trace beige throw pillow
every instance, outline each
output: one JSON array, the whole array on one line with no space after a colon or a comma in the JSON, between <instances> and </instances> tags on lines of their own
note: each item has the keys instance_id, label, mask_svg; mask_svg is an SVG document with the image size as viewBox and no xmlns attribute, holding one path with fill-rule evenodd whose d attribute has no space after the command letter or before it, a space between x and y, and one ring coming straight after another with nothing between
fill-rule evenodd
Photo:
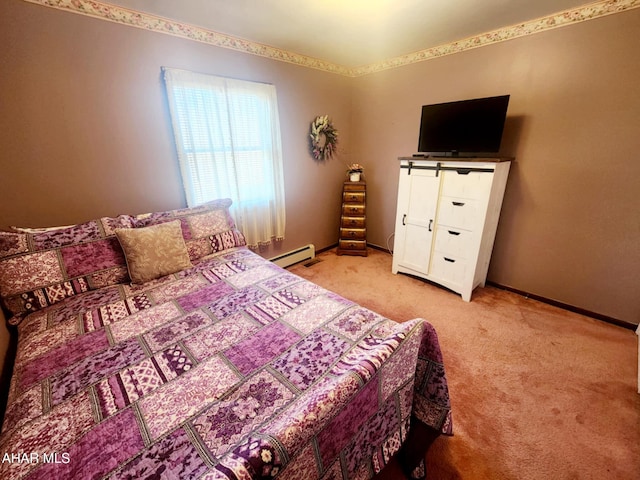
<instances>
[{"instance_id":1,"label":"beige throw pillow","mask_svg":"<svg viewBox=\"0 0 640 480\"><path fill-rule=\"evenodd\" d=\"M116 229L115 232L125 254L130 277L133 283L139 284L192 267L190 259L182 233L180 220L173 221L142 228L124 229Z\"/></svg>"}]
</instances>

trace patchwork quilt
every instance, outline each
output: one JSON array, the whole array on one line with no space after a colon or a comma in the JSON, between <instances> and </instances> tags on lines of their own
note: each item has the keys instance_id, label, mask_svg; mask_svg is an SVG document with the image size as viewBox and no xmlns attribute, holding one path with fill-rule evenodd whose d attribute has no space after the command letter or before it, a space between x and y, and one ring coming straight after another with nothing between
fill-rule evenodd
<instances>
[{"instance_id":1,"label":"patchwork quilt","mask_svg":"<svg viewBox=\"0 0 640 480\"><path fill-rule=\"evenodd\" d=\"M195 260L191 268L139 285L120 283L78 293L25 315L17 326L19 343L9 401L0 438L0 478L14 479L89 478L190 478L235 480L274 477L282 479L369 478L379 472L405 441L411 417L445 433L452 432L447 384L436 332L422 318L399 324L288 272L241 246Z\"/></svg>"}]
</instances>

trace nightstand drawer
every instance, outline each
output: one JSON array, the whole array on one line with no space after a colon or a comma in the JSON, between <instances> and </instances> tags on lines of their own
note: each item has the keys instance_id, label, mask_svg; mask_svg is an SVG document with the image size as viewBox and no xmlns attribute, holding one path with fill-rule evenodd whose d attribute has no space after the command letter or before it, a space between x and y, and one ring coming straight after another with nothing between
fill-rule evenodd
<instances>
[{"instance_id":1,"label":"nightstand drawer","mask_svg":"<svg viewBox=\"0 0 640 480\"><path fill-rule=\"evenodd\" d=\"M361 204L360 205L356 204L343 204L342 209L342 214L344 215L355 216L363 216L365 213L365 206Z\"/></svg>"},{"instance_id":2,"label":"nightstand drawer","mask_svg":"<svg viewBox=\"0 0 640 480\"><path fill-rule=\"evenodd\" d=\"M484 218L483 212L480 212L480 206L478 201L472 199L468 199L452 197L446 197L442 196L438 210L438 216L437 223L443 225L454 227L467 230L474 230L480 220Z\"/></svg>"},{"instance_id":3,"label":"nightstand drawer","mask_svg":"<svg viewBox=\"0 0 640 480\"><path fill-rule=\"evenodd\" d=\"M487 197L490 191L493 178L493 172L475 172L471 171L467 173L459 173L456 171L443 171L442 195L454 197L479 199ZM464 168L459 171L465 172Z\"/></svg>"},{"instance_id":4,"label":"nightstand drawer","mask_svg":"<svg viewBox=\"0 0 640 480\"><path fill-rule=\"evenodd\" d=\"M365 182L344 182L343 190L344 192L349 191L359 191L363 192L366 190L366 186Z\"/></svg>"},{"instance_id":5,"label":"nightstand drawer","mask_svg":"<svg viewBox=\"0 0 640 480\"><path fill-rule=\"evenodd\" d=\"M344 250L366 250L366 240L349 240L339 239L339 249Z\"/></svg>"},{"instance_id":6,"label":"nightstand drawer","mask_svg":"<svg viewBox=\"0 0 640 480\"><path fill-rule=\"evenodd\" d=\"M340 238L345 240L352 239L366 239L366 229L362 228L340 228Z\"/></svg>"},{"instance_id":7,"label":"nightstand drawer","mask_svg":"<svg viewBox=\"0 0 640 480\"><path fill-rule=\"evenodd\" d=\"M365 200L365 191L344 191L343 194L343 202L348 203L357 203L364 204Z\"/></svg>"},{"instance_id":8,"label":"nightstand drawer","mask_svg":"<svg viewBox=\"0 0 640 480\"><path fill-rule=\"evenodd\" d=\"M346 228L365 228L365 217L357 217L343 216L341 220L341 227Z\"/></svg>"},{"instance_id":9,"label":"nightstand drawer","mask_svg":"<svg viewBox=\"0 0 640 480\"><path fill-rule=\"evenodd\" d=\"M438 225L436 232L435 245L435 250L445 254L449 254L461 258L466 258L472 250L473 244L473 233L467 230L452 227L448 227L443 225Z\"/></svg>"}]
</instances>

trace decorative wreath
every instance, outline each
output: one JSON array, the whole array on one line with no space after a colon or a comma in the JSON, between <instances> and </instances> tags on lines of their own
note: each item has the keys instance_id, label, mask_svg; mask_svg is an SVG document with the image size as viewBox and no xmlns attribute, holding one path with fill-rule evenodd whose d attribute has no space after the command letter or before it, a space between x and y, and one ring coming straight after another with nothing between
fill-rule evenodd
<instances>
[{"instance_id":1,"label":"decorative wreath","mask_svg":"<svg viewBox=\"0 0 640 480\"><path fill-rule=\"evenodd\" d=\"M319 116L311 123L310 134L311 144L310 146L312 154L315 160L323 161L332 157L336 150L338 139L337 141L338 132L333 126L331 120L328 119L328 115Z\"/></svg>"}]
</instances>

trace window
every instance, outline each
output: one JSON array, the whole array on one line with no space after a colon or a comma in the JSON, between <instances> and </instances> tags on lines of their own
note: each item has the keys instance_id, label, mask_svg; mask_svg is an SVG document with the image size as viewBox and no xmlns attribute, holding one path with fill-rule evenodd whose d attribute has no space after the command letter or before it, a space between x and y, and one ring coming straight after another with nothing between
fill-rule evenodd
<instances>
[{"instance_id":1,"label":"window","mask_svg":"<svg viewBox=\"0 0 640 480\"><path fill-rule=\"evenodd\" d=\"M285 217L282 154L276 92L273 85L232 79L167 68L163 69L179 163L188 206L194 206L218 198L230 198L234 201L231 210L238 227L244 234L249 245L254 248L284 238Z\"/></svg>"}]
</instances>

